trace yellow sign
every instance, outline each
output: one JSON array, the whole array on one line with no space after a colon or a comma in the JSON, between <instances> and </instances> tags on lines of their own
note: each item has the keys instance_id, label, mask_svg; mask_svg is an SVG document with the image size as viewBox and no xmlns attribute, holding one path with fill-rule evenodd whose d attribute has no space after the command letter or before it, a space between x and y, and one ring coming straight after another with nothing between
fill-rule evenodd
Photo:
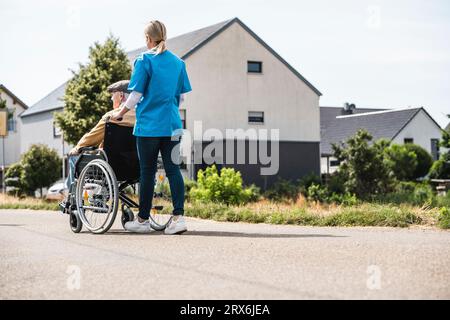
<instances>
[{"instance_id":1,"label":"yellow sign","mask_svg":"<svg viewBox=\"0 0 450 320\"><path fill-rule=\"evenodd\" d=\"M7 128L8 117L7 112L6 110L0 110L0 136L5 137L3 136L7 136L8 129Z\"/></svg>"}]
</instances>

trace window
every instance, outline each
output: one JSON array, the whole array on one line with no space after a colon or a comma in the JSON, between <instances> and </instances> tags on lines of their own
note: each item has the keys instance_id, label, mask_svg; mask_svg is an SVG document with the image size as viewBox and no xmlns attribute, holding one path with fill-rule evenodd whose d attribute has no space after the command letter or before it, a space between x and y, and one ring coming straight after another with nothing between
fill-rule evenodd
<instances>
[{"instance_id":1,"label":"window","mask_svg":"<svg viewBox=\"0 0 450 320\"><path fill-rule=\"evenodd\" d=\"M410 144L412 144L414 140L412 139L414 138L404 138L404 144L412 143Z\"/></svg>"},{"instance_id":2,"label":"window","mask_svg":"<svg viewBox=\"0 0 450 320\"><path fill-rule=\"evenodd\" d=\"M431 139L431 152L433 160L438 160L439 158L439 139Z\"/></svg>"},{"instance_id":3,"label":"window","mask_svg":"<svg viewBox=\"0 0 450 320\"><path fill-rule=\"evenodd\" d=\"M180 115L180 116L182 124L182 128L185 129L186 129L186 110L182 109L180 111L179 109Z\"/></svg>"},{"instance_id":4,"label":"window","mask_svg":"<svg viewBox=\"0 0 450 320\"><path fill-rule=\"evenodd\" d=\"M251 123L264 123L264 112L254 111L249 111L248 114L248 122Z\"/></svg>"},{"instance_id":5,"label":"window","mask_svg":"<svg viewBox=\"0 0 450 320\"><path fill-rule=\"evenodd\" d=\"M8 132L16 132L17 121L12 117L8 119L7 128L8 128Z\"/></svg>"},{"instance_id":6,"label":"window","mask_svg":"<svg viewBox=\"0 0 450 320\"><path fill-rule=\"evenodd\" d=\"M335 167L340 165L340 161L338 160L332 160L331 159L330 164L331 167Z\"/></svg>"},{"instance_id":7,"label":"window","mask_svg":"<svg viewBox=\"0 0 450 320\"><path fill-rule=\"evenodd\" d=\"M53 135L56 139L56 137L61 137L61 131L55 124L54 122L53 124Z\"/></svg>"},{"instance_id":8,"label":"window","mask_svg":"<svg viewBox=\"0 0 450 320\"><path fill-rule=\"evenodd\" d=\"M248 61L248 73L262 73L262 62L252 61Z\"/></svg>"}]
</instances>

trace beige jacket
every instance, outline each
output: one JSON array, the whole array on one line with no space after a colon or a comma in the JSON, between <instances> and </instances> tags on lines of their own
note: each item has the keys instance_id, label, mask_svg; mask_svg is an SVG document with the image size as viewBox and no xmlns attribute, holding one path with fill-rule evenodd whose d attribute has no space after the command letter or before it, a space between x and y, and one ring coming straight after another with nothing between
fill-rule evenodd
<instances>
[{"instance_id":1,"label":"beige jacket","mask_svg":"<svg viewBox=\"0 0 450 320\"><path fill-rule=\"evenodd\" d=\"M103 115L103 116L96 126L83 136L75 147L71 152L72 153L74 152L79 153L79 149L83 147L95 146L103 149L103 142L105 130L105 126L107 118L112 116L115 111L116 110L112 110ZM122 126L133 127L135 123L136 116L135 115L135 109L128 111L123 117L122 121L110 120L108 121Z\"/></svg>"}]
</instances>

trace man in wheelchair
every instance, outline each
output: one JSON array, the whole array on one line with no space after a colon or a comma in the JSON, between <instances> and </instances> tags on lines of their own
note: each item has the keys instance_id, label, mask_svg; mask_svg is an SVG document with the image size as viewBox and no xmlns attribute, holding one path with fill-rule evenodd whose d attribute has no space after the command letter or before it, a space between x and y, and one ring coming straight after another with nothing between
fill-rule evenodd
<instances>
[{"instance_id":1,"label":"man in wheelchair","mask_svg":"<svg viewBox=\"0 0 450 320\"><path fill-rule=\"evenodd\" d=\"M121 103L125 102L128 97L129 92L128 89L129 80L122 80L108 86L107 91L112 94L113 109L103 115L97 125L82 137L74 148L69 153L69 174L66 183L67 187L69 190L74 178L74 174L75 164L83 150L87 150L94 147L103 148L105 132L105 125L107 121L120 125L120 126L133 127L135 123L135 112L131 112L123 117L122 121L109 120L114 111L120 107Z\"/></svg>"},{"instance_id":2,"label":"man in wheelchair","mask_svg":"<svg viewBox=\"0 0 450 320\"><path fill-rule=\"evenodd\" d=\"M108 86L107 91L112 95L111 99L113 102L113 109L103 115L97 125L82 137L74 148L68 153L69 173L66 182L66 186L70 194L71 190L71 187L74 181L75 171L75 166L81 154L85 151L93 150L97 148L102 149L104 144L105 129L107 121L118 125L132 128L135 123L135 112L131 112L123 117L123 121L115 121L109 119L113 113L128 97L129 92L128 90L129 80L122 80ZM65 199L60 205L62 211L65 212L68 206L67 199Z\"/></svg>"}]
</instances>

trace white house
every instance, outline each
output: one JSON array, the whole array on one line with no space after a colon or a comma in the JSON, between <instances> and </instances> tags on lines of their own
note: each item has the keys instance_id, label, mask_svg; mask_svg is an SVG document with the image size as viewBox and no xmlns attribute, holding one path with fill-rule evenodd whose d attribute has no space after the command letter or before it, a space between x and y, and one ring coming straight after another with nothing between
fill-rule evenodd
<instances>
[{"instance_id":1,"label":"white house","mask_svg":"<svg viewBox=\"0 0 450 320\"><path fill-rule=\"evenodd\" d=\"M21 150L20 146L21 142L22 123L18 120L21 113L28 109L27 105L2 84L0 84L0 99L6 101L6 108L9 114L11 114L8 120L8 133L6 137L0 139L0 166L4 166L6 168L12 164L20 160Z\"/></svg>"},{"instance_id":2,"label":"white house","mask_svg":"<svg viewBox=\"0 0 450 320\"><path fill-rule=\"evenodd\" d=\"M442 136L442 129L438 124L423 107L417 108L377 109L325 107L320 107L321 117L321 173L332 173L337 169L339 164L333 156L332 143L344 142L358 131L358 129L366 129L373 137L373 141L383 138L398 144L413 143L421 146L431 154L434 160L439 159L439 141Z\"/></svg>"},{"instance_id":3,"label":"white house","mask_svg":"<svg viewBox=\"0 0 450 320\"><path fill-rule=\"evenodd\" d=\"M254 183L264 188L269 186L279 177L295 179L310 173L320 174L320 123L319 104L320 92L241 21L235 18L224 22L169 39L167 43L169 49L185 60L193 91L189 93L179 109L186 129L193 132L195 121L201 121L203 131L213 128L224 136L212 142L209 137L201 136L193 141L196 150L204 150L211 143L218 144L219 140L230 141L225 134L226 129L241 129L245 132L250 129L279 129L279 170L276 175L264 176L260 175L260 168L269 166L259 161L255 164L236 164L224 163L223 166L234 167L241 171L245 182ZM44 142L62 153L63 145L53 124L53 112L61 111L64 105L61 99L64 94L65 83L22 114L24 129L21 147L25 151L31 143ZM253 143L260 141L260 136L245 135L231 138L234 147L241 142L246 145L246 154ZM207 165L209 160L201 158L201 164L194 165L187 164L188 175L194 178L196 171ZM131 63L136 56L147 49L141 48L128 53ZM222 151L221 160L225 161L230 150L226 147ZM189 154L184 153L185 159L189 158ZM63 146L66 153L69 146Z\"/></svg>"}]
</instances>

